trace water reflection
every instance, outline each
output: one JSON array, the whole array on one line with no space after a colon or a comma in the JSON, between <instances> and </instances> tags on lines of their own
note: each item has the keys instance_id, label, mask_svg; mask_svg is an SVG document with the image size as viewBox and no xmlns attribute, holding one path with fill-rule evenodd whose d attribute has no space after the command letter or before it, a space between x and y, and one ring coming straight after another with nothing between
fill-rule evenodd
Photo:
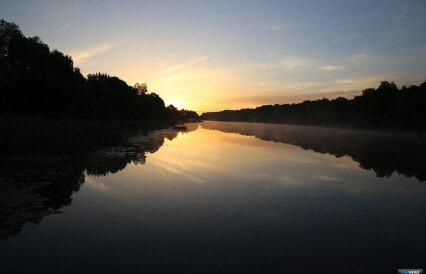
<instances>
[{"instance_id":1,"label":"water reflection","mask_svg":"<svg viewBox=\"0 0 426 274\"><path fill-rule=\"evenodd\" d=\"M34 268L43 273L269 273L390 273L401 267L421 267L426 247L425 228L426 188L415 179L395 174L387 178L378 178L374 173L358 168L359 164L348 157L337 158L333 156L349 155L377 171L389 163L395 166L389 169L408 173L406 166L394 161L395 155L380 165L350 145L375 150L374 159L382 159L393 154L383 150L393 140L404 140L403 145L413 153L413 160L423 149L421 144L416 152L409 135L392 135L373 132L254 124L205 122L191 125L188 134L165 130L131 138L126 146L111 148L74 158L64 157L28 159L4 159L1 165L1 221L0 262L4 273L31 273ZM44 219L39 225L27 225L21 230L24 223L40 221L47 214L60 213ZM418 165L411 173L421 179L421 173ZM341 140L348 139L349 145Z\"/></svg>"},{"instance_id":2,"label":"water reflection","mask_svg":"<svg viewBox=\"0 0 426 274\"><path fill-rule=\"evenodd\" d=\"M85 181L86 175L95 176L104 176L123 170L129 163L140 164L145 164L147 153L154 153L163 145L165 139L172 140L178 136L179 131L171 129L166 129L149 133L139 134L132 137L121 147L113 147L76 157L65 156L49 157L40 156L9 158L0 158L0 239L16 235L27 222L38 223L47 215L61 213L60 208L70 205L72 201L71 197L73 193L79 191L80 187ZM182 134L195 130L198 125L193 124L188 126L188 130Z\"/></svg>"},{"instance_id":3,"label":"water reflection","mask_svg":"<svg viewBox=\"0 0 426 274\"><path fill-rule=\"evenodd\" d=\"M46 215L58 213L60 208L71 204L71 197L85 181L85 176L105 176L122 170L129 164L145 164L147 153L155 153L164 143L165 139L172 140L178 136L179 131L168 129L145 134L136 135L130 138L126 144L120 147L112 147L77 157L62 156L54 157L9 158L0 160L0 238L5 238L18 233L27 222L38 223ZM327 153L340 157L347 155L357 162L364 169L372 169L380 177L389 176L395 172L409 176L413 176L422 181L426 180L426 161L422 160L426 152L426 143L423 135L406 134L346 129L337 129L316 127L230 122L208 122L201 123L201 128L256 137L262 140L293 144L305 149L321 153ZM199 124L188 124L187 133L197 129ZM191 176L189 170L184 176ZM331 180L323 176L319 179ZM201 180L193 176L192 180ZM210 141L206 147L214 143ZM167 167L173 167L170 162Z\"/></svg>"},{"instance_id":4,"label":"water reflection","mask_svg":"<svg viewBox=\"0 0 426 274\"><path fill-rule=\"evenodd\" d=\"M410 134L396 133L381 131L373 131L349 129L342 129L307 126L285 125L254 123L228 122L216 122L209 121L201 123L201 126L206 129L217 130L228 133L236 133L248 136L253 136L262 140L286 143L298 146L306 150L312 150L319 153L328 153L337 157L350 156L354 161L358 162L361 168L374 171L378 177L388 177L395 172L409 177L413 176L420 181L426 181L426 162L424 158L426 154L426 136L421 134Z\"/></svg>"}]
</instances>

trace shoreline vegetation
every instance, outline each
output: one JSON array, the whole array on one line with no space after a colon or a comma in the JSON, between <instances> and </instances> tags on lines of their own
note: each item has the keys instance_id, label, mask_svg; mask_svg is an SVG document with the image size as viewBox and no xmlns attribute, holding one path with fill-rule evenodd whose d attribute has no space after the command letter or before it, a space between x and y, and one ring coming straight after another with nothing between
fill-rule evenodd
<instances>
[{"instance_id":1,"label":"shoreline vegetation","mask_svg":"<svg viewBox=\"0 0 426 274\"><path fill-rule=\"evenodd\" d=\"M419 85L399 88L392 82L383 81L378 88L367 88L361 94L352 99L340 97L332 100L324 99L293 104L264 105L253 109L229 110L203 113L200 117L196 112L184 109L179 110L172 105L166 106L162 98L154 92L149 92L146 83L137 83L132 87L119 78L103 73L90 74L86 77L82 75L79 68L74 66L72 58L56 50L52 50L37 37L25 37L17 25L0 19L0 154L34 154L77 153L105 146L118 144L132 133L160 128L188 121L213 120L222 121L271 123L385 130L426 131L426 81Z\"/></svg>"},{"instance_id":2,"label":"shoreline vegetation","mask_svg":"<svg viewBox=\"0 0 426 274\"><path fill-rule=\"evenodd\" d=\"M55 153L76 153L104 146L117 144L132 132L159 128L187 121L196 121L200 119L196 112L184 109L179 110L172 105L166 107L162 98L154 92L149 92L146 83L130 86L124 81L116 77L103 73L89 74L86 78L82 75L79 68L75 67L72 58L56 50L51 51L48 46L37 37L25 37L17 25L0 19L0 154Z\"/></svg>"},{"instance_id":3,"label":"shoreline vegetation","mask_svg":"<svg viewBox=\"0 0 426 274\"><path fill-rule=\"evenodd\" d=\"M199 117L203 120L225 121L236 122L251 122L302 125L321 126L341 128L352 128L376 130L405 131L420 132L426 131L426 81L417 86L415 85L398 88L394 82L382 81L378 88L368 88L362 91L361 95L356 96L352 99L341 97L330 100L325 98L312 101L308 100L301 103L287 104L264 105L256 108L249 108L238 110L227 110L216 112L208 112L204 113Z\"/></svg>"},{"instance_id":4,"label":"shoreline vegetation","mask_svg":"<svg viewBox=\"0 0 426 274\"><path fill-rule=\"evenodd\" d=\"M171 126L173 122L165 120L149 120L145 121L137 120L114 120L110 121L102 120L84 120L72 118L44 118L24 116L0 116L0 154L4 156L18 154L45 154L49 155L58 154L75 154L83 152L87 152L101 147L108 146L119 145L124 143L127 137L137 133L147 134L149 131Z\"/></svg>"}]
</instances>

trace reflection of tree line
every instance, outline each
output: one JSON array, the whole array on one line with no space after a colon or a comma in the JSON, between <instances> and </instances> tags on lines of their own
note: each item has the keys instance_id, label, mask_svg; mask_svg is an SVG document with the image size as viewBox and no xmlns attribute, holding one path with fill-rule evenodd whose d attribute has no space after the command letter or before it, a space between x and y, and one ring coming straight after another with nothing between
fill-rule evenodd
<instances>
[{"instance_id":1,"label":"reflection of tree line","mask_svg":"<svg viewBox=\"0 0 426 274\"><path fill-rule=\"evenodd\" d=\"M130 138L127 144L121 147L110 148L95 152L79 157L70 157L66 156L56 157L33 157L29 159L21 158L0 160L0 239L17 234L27 222L39 223L44 216L54 213L59 213L58 209L71 204L73 193L79 191L80 187L85 181L85 175L104 176L110 173L115 173L123 169L130 163L145 164L146 158L146 153L155 153L164 143L165 138L171 140L177 137L178 131L169 129L156 131L149 134L140 134ZM196 130L196 124L188 127L188 131Z\"/></svg>"},{"instance_id":2,"label":"reflection of tree line","mask_svg":"<svg viewBox=\"0 0 426 274\"><path fill-rule=\"evenodd\" d=\"M310 149L316 152L323 153L328 153L337 157L350 156L354 161L358 162L361 168L374 171L378 177L388 177L394 172L410 177L413 176L422 181L426 180L426 162L424 158L426 154L426 139L424 134L409 134L395 133L380 131L374 131L303 126L251 123L229 122L204 122L202 125L203 128L251 136L264 140L291 144L296 145L306 150Z\"/></svg>"}]
</instances>

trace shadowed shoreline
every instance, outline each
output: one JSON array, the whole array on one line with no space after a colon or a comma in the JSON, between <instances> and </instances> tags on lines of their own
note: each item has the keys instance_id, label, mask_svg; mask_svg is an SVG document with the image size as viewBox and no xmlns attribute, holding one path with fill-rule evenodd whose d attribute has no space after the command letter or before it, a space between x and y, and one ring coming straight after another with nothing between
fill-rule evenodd
<instances>
[{"instance_id":1,"label":"shadowed shoreline","mask_svg":"<svg viewBox=\"0 0 426 274\"><path fill-rule=\"evenodd\" d=\"M104 176L118 172L122 170L130 163L145 165L146 160L146 154L158 151L164 143L165 139L172 140L178 136L179 131L171 129L165 129L143 134L132 135L123 146L106 148L82 155L33 156L5 157L0 158L0 240L18 234L26 223L39 223L46 215L61 213L58 209L71 204L73 193L78 191L85 182L85 176ZM191 127L188 127L188 131L196 130L195 124Z\"/></svg>"},{"instance_id":2,"label":"shadowed shoreline","mask_svg":"<svg viewBox=\"0 0 426 274\"><path fill-rule=\"evenodd\" d=\"M95 149L103 146L116 145L133 131L138 130L155 129L190 120L198 120L198 113L183 109L179 110L173 105L166 106L164 100L154 92L149 92L146 83L136 83L132 87L120 78L99 72L83 76L79 68L74 66L74 62L71 57L55 49L51 50L38 36L26 37L17 24L0 19L0 155L7 154L11 155L37 153L51 154L64 153L74 154Z\"/></svg>"}]
</instances>

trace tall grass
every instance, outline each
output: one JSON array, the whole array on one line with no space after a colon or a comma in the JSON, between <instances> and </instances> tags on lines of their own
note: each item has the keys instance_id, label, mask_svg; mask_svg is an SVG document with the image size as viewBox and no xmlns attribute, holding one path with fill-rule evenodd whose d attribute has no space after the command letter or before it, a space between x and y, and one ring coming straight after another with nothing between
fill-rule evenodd
<instances>
[{"instance_id":1,"label":"tall grass","mask_svg":"<svg viewBox=\"0 0 426 274\"><path fill-rule=\"evenodd\" d=\"M164 121L145 121L145 122L133 120L100 121L67 119L50 119L21 116L0 116L0 154L29 154L33 153L52 154L57 154L61 153L72 154L90 150L103 146L114 145L120 143L128 135L138 130L144 130L158 128L168 124Z\"/></svg>"}]
</instances>

